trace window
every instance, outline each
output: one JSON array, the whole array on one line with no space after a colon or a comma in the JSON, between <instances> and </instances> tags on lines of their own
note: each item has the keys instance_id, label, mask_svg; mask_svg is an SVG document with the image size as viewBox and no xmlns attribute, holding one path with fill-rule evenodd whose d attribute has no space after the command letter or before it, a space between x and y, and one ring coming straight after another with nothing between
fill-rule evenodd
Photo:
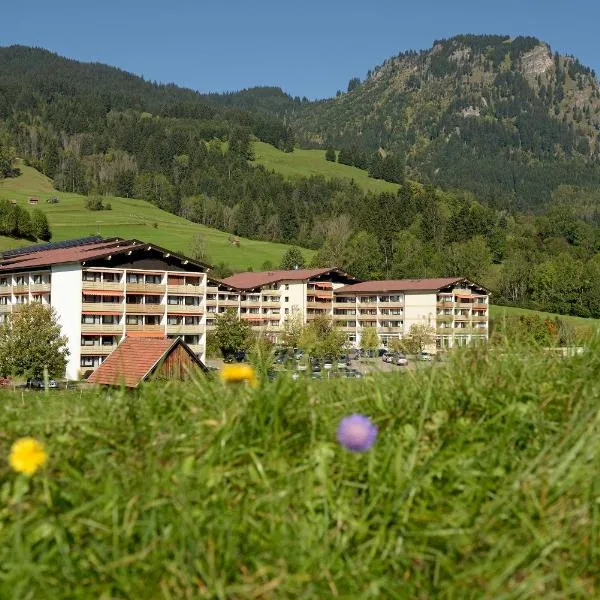
<instances>
[{"instance_id":1,"label":"window","mask_svg":"<svg viewBox=\"0 0 600 600\"><path fill-rule=\"evenodd\" d=\"M27 304L28 302L28 296L24 295L19 295L15 296L15 303L18 304Z\"/></svg>"},{"instance_id":2,"label":"window","mask_svg":"<svg viewBox=\"0 0 600 600\"><path fill-rule=\"evenodd\" d=\"M176 316L168 316L167 320L167 324L170 325L181 325L182 323L182 317Z\"/></svg>"},{"instance_id":3,"label":"window","mask_svg":"<svg viewBox=\"0 0 600 600\"><path fill-rule=\"evenodd\" d=\"M126 279L127 283L132 283L136 284L139 283L143 283L143 276L142 274L132 273L128 273Z\"/></svg>"},{"instance_id":4,"label":"window","mask_svg":"<svg viewBox=\"0 0 600 600\"><path fill-rule=\"evenodd\" d=\"M26 283L26 281L25 276L16 276L15 281L15 285L25 285Z\"/></svg>"},{"instance_id":5,"label":"window","mask_svg":"<svg viewBox=\"0 0 600 600\"><path fill-rule=\"evenodd\" d=\"M160 318L162 318L158 315L147 315L145 318L145 324L148 325L157 326L155 325L160 325Z\"/></svg>"},{"instance_id":6,"label":"window","mask_svg":"<svg viewBox=\"0 0 600 600\"><path fill-rule=\"evenodd\" d=\"M38 285L43 283L43 278L41 274L34 274L33 277L33 284L37 284Z\"/></svg>"},{"instance_id":7,"label":"window","mask_svg":"<svg viewBox=\"0 0 600 600\"><path fill-rule=\"evenodd\" d=\"M289 290L289 284L285 284L285 289L286 291Z\"/></svg>"},{"instance_id":8,"label":"window","mask_svg":"<svg viewBox=\"0 0 600 600\"><path fill-rule=\"evenodd\" d=\"M289 308L286 307L284 310L284 314L287 315L289 314Z\"/></svg>"},{"instance_id":9,"label":"window","mask_svg":"<svg viewBox=\"0 0 600 600\"><path fill-rule=\"evenodd\" d=\"M142 295L138 295L128 294L126 300L127 304L142 304L143 302L143 297Z\"/></svg>"},{"instance_id":10,"label":"window","mask_svg":"<svg viewBox=\"0 0 600 600\"><path fill-rule=\"evenodd\" d=\"M100 339L99 337L87 337L87 336L81 338L81 345L84 346L90 346L99 345Z\"/></svg>"},{"instance_id":11,"label":"window","mask_svg":"<svg viewBox=\"0 0 600 600\"><path fill-rule=\"evenodd\" d=\"M168 296L168 304L171 305L183 305L184 303L184 297L182 296Z\"/></svg>"},{"instance_id":12,"label":"window","mask_svg":"<svg viewBox=\"0 0 600 600\"><path fill-rule=\"evenodd\" d=\"M83 356L81 358L80 366L83 367L94 367L99 365L100 361L99 357Z\"/></svg>"},{"instance_id":13,"label":"window","mask_svg":"<svg viewBox=\"0 0 600 600\"><path fill-rule=\"evenodd\" d=\"M191 344L194 345L199 344L200 340L200 336L196 335L185 335L184 334L183 339L187 344Z\"/></svg>"},{"instance_id":14,"label":"window","mask_svg":"<svg viewBox=\"0 0 600 600\"><path fill-rule=\"evenodd\" d=\"M288 303L289 301L289 297L285 296L287 297L284 297L284 302Z\"/></svg>"},{"instance_id":15,"label":"window","mask_svg":"<svg viewBox=\"0 0 600 600\"><path fill-rule=\"evenodd\" d=\"M121 277L121 273L105 272L103 274L103 281L106 282L120 282Z\"/></svg>"},{"instance_id":16,"label":"window","mask_svg":"<svg viewBox=\"0 0 600 600\"><path fill-rule=\"evenodd\" d=\"M185 305L188 306L199 306L200 304L200 298L197 296L186 296L185 299Z\"/></svg>"},{"instance_id":17,"label":"window","mask_svg":"<svg viewBox=\"0 0 600 600\"><path fill-rule=\"evenodd\" d=\"M159 305L161 302L161 297L157 295L146 295L145 298L145 304L148 305Z\"/></svg>"},{"instance_id":18,"label":"window","mask_svg":"<svg viewBox=\"0 0 600 600\"><path fill-rule=\"evenodd\" d=\"M196 286L200 286L200 279L196 277L186 277L186 285Z\"/></svg>"},{"instance_id":19,"label":"window","mask_svg":"<svg viewBox=\"0 0 600 600\"><path fill-rule=\"evenodd\" d=\"M162 282L162 277L159 275L153 274L151 275L146 275L145 278L145 283L148 284L161 284Z\"/></svg>"},{"instance_id":20,"label":"window","mask_svg":"<svg viewBox=\"0 0 600 600\"><path fill-rule=\"evenodd\" d=\"M101 280L101 273L97 272L92 272L84 271L82 275L82 276L83 281L98 282L102 281Z\"/></svg>"},{"instance_id":21,"label":"window","mask_svg":"<svg viewBox=\"0 0 600 600\"><path fill-rule=\"evenodd\" d=\"M7 296L0 296L0 305L7 305L9 304Z\"/></svg>"},{"instance_id":22,"label":"window","mask_svg":"<svg viewBox=\"0 0 600 600\"><path fill-rule=\"evenodd\" d=\"M127 315L126 320L126 324L129 325L135 325L142 324L142 317L137 315Z\"/></svg>"},{"instance_id":23,"label":"window","mask_svg":"<svg viewBox=\"0 0 600 600\"><path fill-rule=\"evenodd\" d=\"M187 325L199 325L200 323L200 317L198 316L186 316L184 321L186 326Z\"/></svg>"},{"instance_id":24,"label":"window","mask_svg":"<svg viewBox=\"0 0 600 600\"><path fill-rule=\"evenodd\" d=\"M100 324L101 322L101 318L103 318L99 315L82 315L82 323L85 324Z\"/></svg>"},{"instance_id":25,"label":"window","mask_svg":"<svg viewBox=\"0 0 600 600\"><path fill-rule=\"evenodd\" d=\"M116 315L105 315L103 316L102 317L102 322L103 324L112 325L118 325L120 320L120 316Z\"/></svg>"},{"instance_id":26,"label":"window","mask_svg":"<svg viewBox=\"0 0 600 600\"><path fill-rule=\"evenodd\" d=\"M6 277L2 277L1 279L0 277L0 287L7 287L8 285L8 280Z\"/></svg>"}]
</instances>

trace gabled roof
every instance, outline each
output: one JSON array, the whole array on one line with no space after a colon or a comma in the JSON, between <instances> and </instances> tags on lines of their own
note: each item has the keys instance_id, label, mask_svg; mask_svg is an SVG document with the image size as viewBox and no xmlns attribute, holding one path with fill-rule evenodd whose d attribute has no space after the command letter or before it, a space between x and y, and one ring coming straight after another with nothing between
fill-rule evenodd
<instances>
[{"instance_id":1,"label":"gabled roof","mask_svg":"<svg viewBox=\"0 0 600 600\"><path fill-rule=\"evenodd\" d=\"M465 282L472 283L463 277L414 279L367 281L342 287L335 290L334 294L355 293L384 293L399 292L422 291L437 291L454 284ZM484 290L486 289L476 284L472 284Z\"/></svg>"},{"instance_id":2,"label":"gabled roof","mask_svg":"<svg viewBox=\"0 0 600 600\"><path fill-rule=\"evenodd\" d=\"M25 249L18 254L0 258L0 272L31 269L51 266L59 264L76 263L83 263L88 261L100 259L121 254L126 254L133 250L141 250L145 248L149 250L155 250L164 254L173 256L184 262L188 262L201 268L208 269L208 265L185 257L155 245L134 239L126 240L114 238L96 240L71 247L58 247L50 242L45 249L44 245L35 246L29 253Z\"/></svg>"},{"instance_id":3,"label":"gabled roof","mask_svg":"<svg viewBox=\"0 0 600 600\"><path fill-rule=\"evenodd\" d=\"M282 281L304 281L316 277L329 274L333 274L344 277L351 280L356 279L335 268L328 268L301 269L291 270L279 270L259 272L246 272L235 274L229 277L222 279L219 283L235 288L245 290L252 289L275 283Z\"/></svg>"},{"instance_id":4,"label":"gabled roof","mask_svg":"<svg viewBox=\"0 0 600 600\"><path fill-rule=\"evenodd\" d=\"M196 356L181 338L172 339L161 337L126 337L118 346L86 380L90 383L109 385L123 385L127 387L136 387L152 373L168 355L181 345L200 368L206 371L206 367Z\"/></svg>"}]
</instances>

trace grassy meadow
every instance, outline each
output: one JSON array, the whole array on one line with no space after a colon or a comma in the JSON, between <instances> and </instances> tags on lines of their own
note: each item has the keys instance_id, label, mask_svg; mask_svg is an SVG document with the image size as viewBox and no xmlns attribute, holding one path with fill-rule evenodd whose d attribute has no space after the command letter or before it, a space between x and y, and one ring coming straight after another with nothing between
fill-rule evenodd
<instances>
[{"instance_id":1,"label":"grassy meadow","mask_svg":"<svg viewBox=\"0 0 600 600\"><path fill-rule=\"evenodd\" d=\"M277 265L289 245L242 239L239 247L233 246L228 239L230 234L194 223L160 209L148 202L142 200L108 197L113 210L92 212L84 208L84 195L59 192L53 189L51 180L32 168L21 164L22 175L0 181L0 199L16 199L20 205L29 208L27 201L28 196L38 196L40 200L39 206L47 215L55 241L98 234L106 237L115 236L127 238L131 237L156 244L178 252L189 253L194 234L201 233L204 237L211 261L216 264L223 261L236 270L244 270L250 267L258 271L266 259ZM0 251L26 244L26 241L0 236ZM61 201L57 204L47 204L46 200L55 194ZM309 261L315 251L304 249L303 252Z\"/></svg>"},{"instance_id":2,"label":"grassy meadow","mask_svg":"<svg viewBox=\"0 0 600 600\"><path fill-rule=\"evenodd\" d=\"M284 378L252 387L227 387L219 381L202 379L184 384L152 384L133 394L118 390L44 393L0 392L0 598L24 600L42 598L107 599L406 598L472 599L595 598L600 597L600 347L597 341L584 355L562 360L538 352L467 350L442 365L356 380L294 382ZM369 415L380 429L376 444L365 454L351 454L336 443L336 429L341 417L354 413ZM33 435L47 446L48 464L30 478L11 471L5 459L14 439Z\"/></svg>"},{"instance_id":3,"label":"grassy meadow","mask_svg":"<svg viewBox=\"0 0 600 600\"><path fill-rule=\"evenodd\" d=\"M557 317L577 329L600 329L600 319L586 318L568 315L563 315L539 311L516 307L500 306L490 305L490 319L495 320L500 319L504 316L509 317L524 315L537 316L544 319L548 318L553 319Z\"/></svg>"},{"instance_id":4,"label":"grassy meadow","mask_svg":"<svg viewBox=\"0 0 600 600\"><path fill-rule=\"evenodd\" d=\"M334 178L352 180L363 189L377 193L386 192L394 192L398 190L399 185L381 180L370 178L367 171L355 167L327 161L325 157L325 150L314 149L310 150L297 148L291 153L284 152L267 143L256 141L253 146L255 162L286 177L309 177L313 175L318 175L328 179Z\"/></svg>"}]
</instances>

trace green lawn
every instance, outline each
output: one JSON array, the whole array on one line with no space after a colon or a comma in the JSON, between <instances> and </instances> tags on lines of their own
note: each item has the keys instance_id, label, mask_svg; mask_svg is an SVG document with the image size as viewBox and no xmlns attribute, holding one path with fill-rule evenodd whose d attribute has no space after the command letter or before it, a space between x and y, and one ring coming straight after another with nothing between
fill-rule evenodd
<instances>
[{"instance_id":1,"label":"green lawn","mask_svg":"<svg viewBox=\"0 0 600 600\"><path fill-rule=\"evenodd\" d=\"M45 211L48 217L55 241L92 235L130 237L157 244L172 250L184 253L189 252L192 238L197 232L204 235L212 263L224 262L238 270L244 270L250 267L257 271L267 259L277 266L288 245L242 239L239 247L233 246L228 240L230 234L197 224L164 211L145 201L112 197L107 199L112 203L112 211L91 212L84 208L84 197L78 194L72 194L54 191L50 180L35 170L21 164L22 176L0 181L0 198L16 200L21 206L27 207L28 196L38 196L40 200L39 208ZM0 235L0 250L26 244ZM53 195L60 197L60 204L47 204L46 199ZM315 251L303 250L304 254L309 261Z\"/></svg>"},{"instance_id":2,"label":"green lawn","mask_svg":"<svg viewBox=\"0 0 600 600\"><path fill-rule=\"evenodd\" d=\"M566 360L520 349L498 353L458 353L445 365L353 381L297 381L282 378L253 388L228 386L202 378L188 384L158 383L133 394L116 391L51 393L0 391L0 597L8 599L290 599L475 599L600 598L600 416L600 348L598 344L582 355ZM368 414L379 428L378 440L367 454L350 454L335 441L339 419L352 413ZM13 441L30 435L44 442L49 456L47 465L29 479L11 471L6 459Z\"/></svg>"},{"instance_id":3,"label":"green lawn","mask_svg":"<svg viewBox=\"0 0 600 600\"><path fill-rule=\"evenodd\" d=\"M264 142L254 142L255 162L263 165L267 168L281 174L286 177L308 177L312 175L319 175L328 179L335 178L353 180L364 189L373 192L393 192L399 189L399 185L380 180L369 178L367 171L334 162L325 161L325 150L306 150L296 148L292 153L286 153Z\"/></svg>"},{"instance_id":4,"label":"green lawn","mask_svg":"<svg viewBox=\"0 0 600 600\"><path fill-rule=\"evenodd\" d=\"M549 318L553 319L557 317L564 320L574 326L581 327L591 327L600 328L600 319L585 318L573 316L550 313L515 307L499 306L492 305L490 308L490 318L495 319L500 318L504 315L508 316L525 315L536 315L542 318Z\"/></svg>"}]
</instances>

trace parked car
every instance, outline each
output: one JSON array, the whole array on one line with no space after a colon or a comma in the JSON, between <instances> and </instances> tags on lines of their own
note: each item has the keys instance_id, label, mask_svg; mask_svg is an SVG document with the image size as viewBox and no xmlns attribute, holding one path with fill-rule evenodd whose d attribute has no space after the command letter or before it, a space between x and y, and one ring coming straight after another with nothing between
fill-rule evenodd
<instances>
[{"instance_id":1,"label":"parked car","mask_svg":"<svg viewBox=\"0 0 600 600\"><path fill-rule=\"evenodd\" d=\"M345 368L350 366L351 364L350 358L347 355L343 355L338 358L337 363L337 368L340 369L345 369Z\"/></svg>"},{"instance_id":2,"label":"parked car","mask_svg":"<svg viewBox=\"0 0 600 600\"><path fill-rule=\"evenodd\" d=\"M394 357L394 361L396 365L401 366L408 366L408 359L402 354L398 354Z\"/></svg>"},{"instance_id":3,"label":"parked car","mask_svg":"<svg viewBox=\"0 0 600 600\"><path fill-rule=\"evenodd\" d=\"M417 354L417 360L424 361L433 361L433 355L427 352L423 351L422 351Z\"/></svg>"},{"instance_id":4,"label":"parked car","mask_svg":"<svg viewBox=\"0 0 600 600\"><path fill-rule=\"evenodd\" d=\"M392 362L394 354L388 352L384 354L383 353L382 358L383 362L388 362L388 363Z\"/></svg>"},{"instance_id":5,"label":"parked car","mask_svg":"<svg viewBox=\"0 0 600 600\"><path fill-rule=\"evenodd\" d=\"M323 369L328 370L332 369L333 365L333 359L330 357L328 357L324 359L323 365Z\"/></svg>"},{"instance_id":6,"label":"parked car","mask_svg":"<svg viewBox=\"0 0 600 600\"><path fill-rule=\"evenodd\" d=\"M32 388L43 389L45 388L45 384L44 380L31 379L27 381L27 386ZM48 388L57 388L58 386L57 382L53 378L48 381Z\"/></svg>"},{"instance_id":7,"label":"parked car","mask_svg":"<svg viewBox=\"0 0 600 600\"><path fill-rule=\"evenodd\" d=\"M362 378L363 374L359 371L356 369L347 369L345 372L345 377L350 378Z\"/></svg>"}]
</instances>

